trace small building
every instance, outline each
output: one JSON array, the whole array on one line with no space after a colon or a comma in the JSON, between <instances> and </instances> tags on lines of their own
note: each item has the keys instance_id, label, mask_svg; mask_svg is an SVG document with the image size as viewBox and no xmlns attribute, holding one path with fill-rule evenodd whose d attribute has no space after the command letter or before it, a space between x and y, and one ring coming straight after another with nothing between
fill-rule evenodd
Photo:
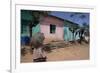
<instances>
[{"instance_id":1,"label":"small building","mask_svg":"<svg viewBox=\"0 0 100 73\"><path fill-rule=\"evenodd\" d=\"M36 32L40 32L44 33L45 39L45 40L50 41L56 41L61 40L59 41L63 40L68 41L73 41L74 39L73 38L73 34L69 29L71 28L68 26L74 25L75 26L79 25L77 24L67 20L65 20L61 18L55 16L49 15L47 16L46 16L43 18L42 19L38 25L34 27L33 28L33 36ZM77 35L75 39L78 39L78 37ZM66 21L66 25L65 23Z\"/></svg>"},{"instance_id":2,"label":"small building","mask_svg":"<svg viewBox=\"0 0 100 73\"><path fill-rule=\"evenodd\" d=\"M70 41L74 40L73 38L73 34L69 29L69 24L71 26L72 25L76 26L79 25L75 23L68 20L63 19L59 17L51 15L46 15L48 16L43 17L39 24L38 24L34 27L32 29L32 35L35 35L35 33L40 32L44 33L45 39L47 41L54 41L61 40ZM22 20L21 25L21 33L22 31L21 36L29 36L29 29L27 25L29 20L30 23L32 17L30 15L28 14L26 18L24 13L23 19L22 17L21 22ZM75 39L78 39L78 35L77 37ZM29 15L29 18L27 18L28 16ZM66 20L66 25L65 23Z\"/></svg>"},{"instance_id":3,"label":"small building","mask_svg":"<svg viewBox=\"0 0 100 73\"><path fill-rule=\"evenodd\" d=\"M40 32L44 33L45 39L52 40L52 41L59 40L64 40L63 35L64 37L63 33L64 34L63 30L64 28L64 21L61 19L54 16L49 15L45 17L44 18L40 23Z\"/></svg>"}]
</instances>

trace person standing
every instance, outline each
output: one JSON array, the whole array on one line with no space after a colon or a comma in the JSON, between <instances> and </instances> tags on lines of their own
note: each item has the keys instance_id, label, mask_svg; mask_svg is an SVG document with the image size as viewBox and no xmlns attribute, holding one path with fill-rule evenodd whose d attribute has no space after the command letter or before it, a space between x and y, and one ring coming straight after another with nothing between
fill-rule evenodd
<instances>
[{"instance_id":1,"label":"person standing","mask_svg":"<svg viewBox=\"0 0 100 73\"><path fill-rule=\"evenodd\" d=\"M33 62L45 62L47 58L45 53L43 49L43 42L45 38L43 33L39 32L35 34L31 39L31 46L33 49Z\"/></svg>"}]
</instances>

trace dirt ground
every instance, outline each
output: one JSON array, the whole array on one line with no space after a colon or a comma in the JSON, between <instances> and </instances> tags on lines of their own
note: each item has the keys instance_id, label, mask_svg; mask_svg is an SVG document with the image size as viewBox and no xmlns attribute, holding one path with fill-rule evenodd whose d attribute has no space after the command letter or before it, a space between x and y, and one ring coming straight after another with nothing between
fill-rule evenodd
<instances>
[{"instance_id":1,"label":"dirt ground","mask_svg":"<svg viewBox=\"0 0 100 73\"><path fill-rule=\"evenodd\" d=\"M89 44L84 44L86 43L82 44L72 44L63 48L58 48L54 49L50 52L46 53L47 57L47 62L52 61L62 61L75 60L85 60L89 59ZM28 49L27 52L25 56L21 56L21 63L29 63L34 62L32 60L34 59L32 59L34 54L31 54Z\"/></svg>"}]
</instances>

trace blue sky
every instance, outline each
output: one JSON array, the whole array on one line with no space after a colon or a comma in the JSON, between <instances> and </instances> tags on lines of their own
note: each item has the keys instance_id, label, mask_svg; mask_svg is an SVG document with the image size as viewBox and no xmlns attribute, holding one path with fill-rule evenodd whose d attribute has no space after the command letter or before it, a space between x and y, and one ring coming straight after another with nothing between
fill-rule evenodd
<instances>
[{"instance_id":1,"label":"blue sky","mask_svg":"<svg viewBox=\"0 0 100 73\"><path fill-rule=\"evenodd\" d=\"M89 15L89 13L75 12L58 12L54 11L49 14L63 19L71 21L80 25L82 25L84 23L89 24L90 13ZM86 17L82 19L79 17L81 16L84 15ZM71 16L72 14L73 16ZM73 15L73 14L74 14L75 15Z\"/></svg>"}]
</instances>

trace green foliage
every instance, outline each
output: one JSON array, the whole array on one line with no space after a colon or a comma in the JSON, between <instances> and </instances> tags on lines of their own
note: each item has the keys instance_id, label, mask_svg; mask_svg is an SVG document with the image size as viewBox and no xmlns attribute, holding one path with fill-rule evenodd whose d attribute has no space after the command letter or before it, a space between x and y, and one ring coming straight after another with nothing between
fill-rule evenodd
<instances>
[{"instance_id":1,"label":"green foliage","mask_svg":"<svg viewBox=\"0 0 100 73\"><path fill-rule=\"evenodd\" d=\"M21 10L21 26L23 26L24 25L29 27L29 33L31 38L32 36L32 29L33 25L35 27L38 23L39 25L41 15L43 17L49 14L51 12L47 11L37 11L33 10L35 11L31 10ZM23 22L23 21L27 21L27 24Z\"/></svg>"}]
</instances>

